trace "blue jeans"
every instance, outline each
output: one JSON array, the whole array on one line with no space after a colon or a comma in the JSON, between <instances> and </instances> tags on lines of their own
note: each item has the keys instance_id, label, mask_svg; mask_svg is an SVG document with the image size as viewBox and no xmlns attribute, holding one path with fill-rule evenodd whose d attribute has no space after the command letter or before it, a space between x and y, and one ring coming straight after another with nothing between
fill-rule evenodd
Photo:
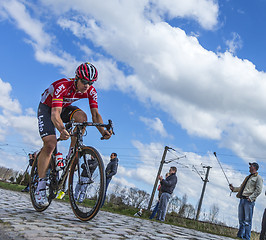
<instances>
[{"instance_id":1,"label":"blue jeans","mask_svg":"<svg viewBox=\"0 0 266 240\"><path fill-rule=\"evenodd\" d=\"M103 200L101 206L101 208L104 204L106 197L107 189L109 185L110 181L111 183L111 178L106 178L106 187Z\"/></svg>"},{"instance_id":2,"label":"blue jeans","mask_svg":"<svg viewBox=\"0 0 266 240\"><path fill-rule=\"evenodd\" d=\"M149 218L149 219L153 219L155 216L158 210L159 202L160 201L158 201L155 206L150 217Z\"/></svg>"},{"instance_id":3,"label":"blue jeans","mask_svg":"<svg viewBox=\"0 0 266 240\"><path fill-rule=\"evenodd\" d=\"M85 198L86 192L88 185L89 178L87 177L81 177L80 180L81 182L76 184L74 198L75 200L81 203L82 202L83 202Z\"/></svg>"},{"instance_id":4,"label":"blue jeans","mask_svg":"<svg viewBox=\"0 0 266 240\"><path fill-rule=\"evenodd\" d=\"M168 202L171 196L169 193L164 192L163 194L162 192L160 199L158 209L157 217L156 219L160 221L164 221L165 220L165 216L167 211Z\"/></svg>"},{"instance_id":5,"label":"blue jeans","mask_svg":"<svg viewBox=\"0 0 266 240\"><path fill-rule=\"evenodd\" d=\"M240 199L238 210L239 225L239 229L237 235L237 237L244 239L250 240L252 223L253 211L255 203L256 202L251 202L246 199Z\"/></svg>"}]
</instances>

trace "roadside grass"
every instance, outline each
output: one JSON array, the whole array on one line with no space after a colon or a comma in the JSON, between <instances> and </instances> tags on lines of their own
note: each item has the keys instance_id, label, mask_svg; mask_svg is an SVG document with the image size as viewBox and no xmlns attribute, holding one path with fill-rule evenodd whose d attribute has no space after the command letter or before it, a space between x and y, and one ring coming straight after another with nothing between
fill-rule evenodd
<instances>
[{"instance_id":1,"label":"roadside grass","mask_svg":"<svg viewBox=\"0 0 266 240\"><path fill-rule=\"evenodd\" d=\"M16 191L20 191L26 187L23 185L15 184L6 182L0 181L0 188L10 190Z\"/></svg>"},{"instance_id":2,"label":"roadside grass","mask_svg":"<svg viewBox=\"0 0 266 240\"><path fill-rule=\"evenodd\" d=\"M238 229L231 227L226 226L212 223L208 222L198 221L191 219L181 217L176 213L173 212L166 215L166 219L164 223L196 230L199 231L217 235L228 237L236 239L236 236ZM139 209L129 206L122 204L115 204L108 202L102 208L103 211L107 211L113 213L120 214L132 217ZM0 188L10 190L22 192L20 191L26 187L21 185L4 182L0 180ZM141 218L152 221L157 221L155 220L150 220L149 217L151 212L147 210L144 210ZM259 233L255 232L252 232L251 237L252 240L259 240ZM66 195L62 200L54 199L60 201L69 202L68 195Z\"/></svg>"}]
</instances>

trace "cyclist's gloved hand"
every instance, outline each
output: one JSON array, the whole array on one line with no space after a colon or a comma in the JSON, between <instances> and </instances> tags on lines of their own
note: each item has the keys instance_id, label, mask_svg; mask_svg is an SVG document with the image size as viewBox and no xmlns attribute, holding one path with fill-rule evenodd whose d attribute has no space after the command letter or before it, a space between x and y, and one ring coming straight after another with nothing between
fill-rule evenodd
<instances>
[{"instance_id":1,"label":"cyclist's gloved hand","mask_svg":"<svg viewBox=\"0 0 266 240\"><path fill-rule=\"evenodd\" d=\"M110 139L110 138L112 134L113 133L106 130L104 130L102 134L101 140L106 139L106 140L109 139Z\"/></svg>"},{"instance_id":2,"label":"cyclist's gloved hand","mask_svg":"<svg viewBox=\"0 0 266 240\"><path fill-rule=\"evenodd\" d=\"M60 139L63 140L67 140L70 136L70 135L66 129L63 129L60 134Z\"/></svg>"}]
</instances>

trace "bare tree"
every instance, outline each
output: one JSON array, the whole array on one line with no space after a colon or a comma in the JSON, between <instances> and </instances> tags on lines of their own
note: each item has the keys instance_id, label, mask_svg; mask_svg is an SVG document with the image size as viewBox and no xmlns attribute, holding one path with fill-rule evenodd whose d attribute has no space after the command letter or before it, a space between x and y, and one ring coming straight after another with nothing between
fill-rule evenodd
<instances>
[{"instance_id":1,"label":"bare tree","mask_svg":"<svg viewBox=\"0 0 266 240\"><path fill-rule=\"evenodd\" d=\"M117 184L114 184L112 190L113 190L113 194L117 195L115 196L120 195L121 189L122 189L121 185Z\"/></svg>"},{"instance_id":2,"label":"bare tree","mask_svg":"<svg viewBox=\"0 0 266 240\"><path fill-rule=\"evenodd\" d=\"M0 178L4 178L4 176L6 172L8 169L4 167L1 166L0 169Z\"/></svg>"},{"instance_id":3,"label":"bare tree","mask_svg":"<svg viewBox=\"0 0 266 240\"><path fill-rule=\"evenodd\" d=\"M180 203L180 207L178 211L178 215L182 216L180 217L185 217L185 215L187 204L187 196L185 193L182 198Z\"/></svg>"},{"instance_id":4,"label":"bare tree","mask_svg":"<svg viewBox=\"0 0 266 240\"><path fill-rule=\"evenodd\" d=\"M189 218L193 219L195 216L196 211L194 207L190 204L187 203L187 196L185 193L182 198L183 199L179 199L178 197L172 199L170 203L173 210L178 213L178 215L182 217Z\"/></svg>"},{"instance_id":5,"label":"bare tree","mask_svg":"<svg viewBox=\"0 0 266 240\"><path fill-rule=\"evenodd\" d=\"M112 188L112 192L107 195L107 197L106 201L107 201L114 204L118 205L122 204L126 204L127 193L127 189L119 184L114 184Z\"/></svg>"},{"instance_id":6,"label":"bare tree","mask_svg":"<svg viewBox=\"0 0 266 240\"><path fill-rule=\"evenodd\" d=\"M217 219L219 212L219 208L217 204L213 204L210 209L209 216L210 223L211 222L213 223L217 221Z\"/></svg>"},{"instance_id":7,"label":"bare tree","mask_svg":"<svg viewBox=\"0 0 266 240\"><path fill-rule=\"evenodd\" d=\"M179 209L181 201L176 195L175 197L171 198L169 202L168 209L169 212L178 212L178 207Z\"/></svg>"},{"instance_id":8,"label":"bare tree","mask_svg":"<svg viewBox=\"0 0 266 240\"><path fill-rule=\"evenodd\" d=\"M13 170L8 168L4 174L3 179L6 180L10 178L13 174Z\"/></svg>"},{"instance_id":9,"label":"bare tree","mask_svg":"<svg viewBox=\"0 0 266 240\"><path fill-rule=\"evenodd\" d=\"M136 208L141 208L147 205L149 200L150 194L149 195L146 191L140 190L136 188L131 188L128 190L127 203L127 204L132 206Z\"/></svg>"},{"instance_id":10,"label":"bare tree","mask_svg":"<svg viewBox=\"0 0 266 240\"><path fill-rule=\"evenodd\" d=\"M194 219L195 217L196 211L194 207L190 204L188 204L186 205L185 214L186 219L187 218Z\"/></svg>"}]
</instances>

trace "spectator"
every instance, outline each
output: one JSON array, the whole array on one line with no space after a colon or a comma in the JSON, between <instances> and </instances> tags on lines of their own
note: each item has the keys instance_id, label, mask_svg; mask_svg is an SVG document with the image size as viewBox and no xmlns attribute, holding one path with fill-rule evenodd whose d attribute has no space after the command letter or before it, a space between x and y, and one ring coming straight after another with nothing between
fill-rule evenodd
<instances>
[{"instance_id":1,"label":"spectator","mask_svg":"<svg viewBox=\"0 0 266 240\"><path fill-rule=\"evenodd\" d=\"M150 215L149 219L153 219L155 216L158 210L159 203L161 194L162 193L161 190L161 184L159 184L158 189L158 200L153 210L151 215ZM166 179L169 175L169 172L167 172L165 176Z\"/></svg>"},{"instance_id":2,"label":"spectator","mask_svg":"<svg viewBox=\"0 0 266 240\"><path fill-rule=\"evenodd\" d=\"M111 182L112 177L117 173L118 164L118 160L117 155L116 153L112 153L110 156L110 161L107 166L105 171L106 175L106 188L102 204L103 207L105 201L107 190L108 187L110 182Z\"/></svg>"},{"instance_id":3,"label":"spectator","mask_svg":"<svg viewBox=\"0 0 266 240\"><path fill-rule=\"evenodd\" d=\"M162 176L159 176L159 178L161 186L161 191L162 193L160 197L159 202L157 217L156 219L160 221L164 221L165 219L168 203L172 193L173 193L174 190L177 182L176 171L177 173L177 168L175 167L170 167L169 174L169 176L165 179L162 178Z\"/></svg>"},{"instance_id":4,"label":"spectator","mask_svg":"<svg viewBox=\"0 0 266 240\"><path fill-rule=\"evenodd\" d=\"M265 208L262 220L262 223L260 236L260 240L265 240L266 238L266 208ZM265 194L266 196L266 191Z\"/></svg>"},{"instance_id":5,"label":"spectator","mask_svg":"<svg viewBox=\"0 0 266 240\"><path fill-rule=\"evenodd\" d=\"M259 165L255 162L251 163L249 163L249 169L250 175L247 176L244 180L240 187L235 187L234 188L232 184L228 185L232 192L237 192L237 193L236 197L240 198L240 200L238 208L239 230L238 229L237 237L243 239L250 240L252 224L253 210L255 205L255 201L256 199L261 193L263 185L263 181L262 177L258 175L258 173Z\"/></svg>"},{"instance_id":6,"label":"spectator","mask_svg":"<svg viewBox=\"0 0 266 240\"><path fill-rule=\"evenodd\" d=\"M90 174L91 175L92 175L97 166L97 163L93 156L91 154L91 159L86 159L84 163L81 164L81 168L83 169L81 173L80 181L76 184L74 197L75 201L77 201L81 204L84 200L86 196L86 191L89 184L93 182L93 181L89 175L88 174L87 168L89 168Z\"/></svg>"}]
</instances>

